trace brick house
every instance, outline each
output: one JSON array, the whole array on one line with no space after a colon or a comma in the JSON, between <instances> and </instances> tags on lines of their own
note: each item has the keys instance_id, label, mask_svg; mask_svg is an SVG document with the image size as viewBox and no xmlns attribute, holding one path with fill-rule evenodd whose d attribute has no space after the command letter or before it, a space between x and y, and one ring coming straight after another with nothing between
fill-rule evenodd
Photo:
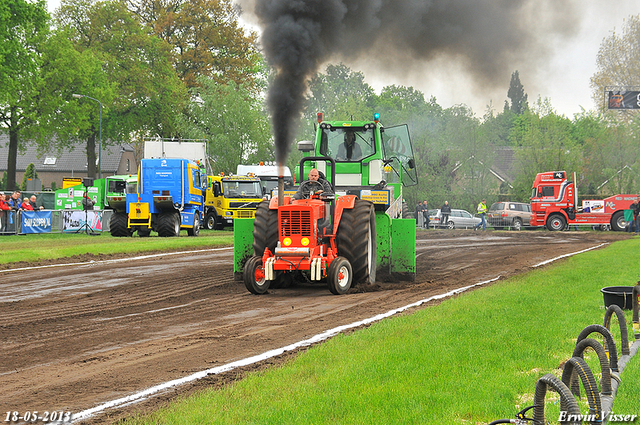
<instances>
[{"instance_id":1,"label":"brick house","mask_svg":"<svg viewBox=\"0 0 640 425\"><path fill-rule=\"evenodd\" d=\"M27 167L30 163L34 164L43 189L50 189L53 181L57 188L61 188L63 177L74 177L78 178L87 177L87 167L86 144L82 143L59 152L55 148L46 153L38 154L36 144L28 144L24 153L18 152L16 168L16 183L20 185ZM117 146L103 146L101 161L101 173L102 177L113 175L137 173L137 163L134 148L130 145L121 145ZM9 137L5 134L0 134L0 179L7 170ZM96 151L96 161L98 156Z\"/></svg>"}]
</instances>

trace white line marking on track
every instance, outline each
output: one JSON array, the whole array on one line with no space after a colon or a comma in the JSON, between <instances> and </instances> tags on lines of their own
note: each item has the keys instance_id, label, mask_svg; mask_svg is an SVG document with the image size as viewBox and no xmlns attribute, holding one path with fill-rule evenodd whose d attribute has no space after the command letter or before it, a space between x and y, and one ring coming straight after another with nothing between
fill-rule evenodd
<instances>
[{"instance_id":1,"label":"white line marking on track","mask_svg":"<svg viewBox=\"0 0 640 425\"><path fill-rule=\"evenodd\" d=\"M86 419L108 409L122 407L142 401L148 397L161 391L203 378L209 375L218 374L265 360L302 347L326 340L346 330L379 321L431 301L447 298L466 291L472 288L484 285L498 280L501 276L495 278L459 288L412 303L366 319L330 329L307 339L254 356L192 374L182 378L166 382L131 395L108 402L72 415L72 422ZM555 261L559 259L578 254L607 245L602 244L597 246L573 253L563 255L538 264L535 267Z\"/></svg>"},{"instance_id":2,"label":"white line marking on track","mask_svg":"<svg viewBox=\"0 0 640 425\"><path fill-rule=\"evenodd\" d=\"M138 260L174 255L197 253L216 251L229 250L233 249L233 247L225 247L221 248L215 248L199 250L183 251L163 253L145 255L133 257L129 257L117 259L93 261L73 263L65 263L48 265L25 267L21 268L0 270L0 273L7 272L13 272L17 271L41 269L47 268L75 266L83 266L99 264L108 264L126 261Z\"/></svg>"},{"instance_id":3,"label":"white line marking on track","mask_svg":"<svg viewBox=\"0 0 640 425\"><path fill-rule=\"evenodd\" d=\"M576 252L567 254L548 260L542 262L531 267L537 267L550 263L559 259L571 256L589 251L595 249L599 248L603 246L608 245L608 243L602 243L602 244Z\"/></svg>"}]
</instances>

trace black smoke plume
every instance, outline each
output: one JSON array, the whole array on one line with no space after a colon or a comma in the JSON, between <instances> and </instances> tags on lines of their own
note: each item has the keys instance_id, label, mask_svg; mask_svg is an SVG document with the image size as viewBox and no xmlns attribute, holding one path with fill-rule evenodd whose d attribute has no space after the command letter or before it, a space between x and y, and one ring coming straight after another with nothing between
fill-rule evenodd
<instances>
[{"instance_id":1,"label":"black smoke plume","mask_svg":"<svg viewBox=\"0 0 640 425\"><path fill-rule=\"evenodd\" d=\"M399 75L418 66L428 66L430 60L445 58L452 67L464 69L476 86L504 86L514 69L514 64L541 63L557 36L566 36L576 32L577 26L574 10L581 4L575 0L285 0L239 0L244 10L254 14L262 30L261 41L268 63L276 69L277 75L268 92L268 104L271 112L276 146L276 158L280 164L284 163L301 115L307 83L323 63L356 60L365 60L389 74Z\"/></svg>"}]
</instances>

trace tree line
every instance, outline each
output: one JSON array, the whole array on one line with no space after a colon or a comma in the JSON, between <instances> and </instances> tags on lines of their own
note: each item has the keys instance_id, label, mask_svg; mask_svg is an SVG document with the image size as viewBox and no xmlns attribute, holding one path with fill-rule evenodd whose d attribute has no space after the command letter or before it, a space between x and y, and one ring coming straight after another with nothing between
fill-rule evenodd
<instances>
[{"instance_id":1,"label":"tree line","mask_svg":"<svg viewBox=\"0 0 640 425\"><path fill-rule=\"evenodd\" d=\"M44 0L0 0L0 39L4 40L0 55L0 128L9 138L8 173L2 180L8 190L15 187L15 163L18 152L28 143L36 143L41 151L53 149L63 150L78 143L86 144L89 176L95 176L100 112L103 145L129 143L137 147L140 158L144 140L156 138L206 139L213 172L233 172L237 164L273 160L273 139L263 93L273 75L260 51L257 34L243 29L238 20L240 11L228 0L63 0L53 17L47 13ZM517 70L505 85L508 101L500 107L489 104L481 117L464 104L443 108L436 99L410 87L390 85L377 94L366 82L365 75L341 64L330 64L311 80L297 140L312 139L316 112L323 112L326 119L367 119L378 111L385 125L408 123L413 142L420 183L404 192L410 206L425 198L434 206L448 200L453 206L472 209L479 199L529 201L532 180L537 172L556 170L576 171L579 192L586 195L637 193L639 117L632 112L584 110L570 119L556 112L548 99L529 100ZM631 16L621 34L614 32L602 44L596 60L598 71L592 79L593 100L602 104L604 86L637 84L640 71L633 68L629 57L639 57L640 17ZM501 183L491 171L499 150L514 151L512 174ZM292 146L287 165L293 166L301 156Z\"/></svg>"}]
</instances>

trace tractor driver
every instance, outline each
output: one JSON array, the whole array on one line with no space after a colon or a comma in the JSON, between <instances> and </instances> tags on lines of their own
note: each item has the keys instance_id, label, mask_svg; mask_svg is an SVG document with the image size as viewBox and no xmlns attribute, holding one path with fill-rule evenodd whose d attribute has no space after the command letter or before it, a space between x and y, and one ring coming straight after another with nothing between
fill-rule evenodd
<instances>
[{"instance_id":1,"label":"tractor driver","mask_svg":"<svg viewBox=\"0 0 640 425\"><path fill-rule=\"evenodd\" d=\"M338 147L338 152L336 156L336 160L341 161L358 161L363 158L362 151L359 145L356 141L356 133L352 130L346 130L344 136L344 143Z\"/></svg>"},{"instance_id":2,"label":"tractor driver","mask_svg":"<svg viewBox=\"0 0 640 425\"><path fill-rule=\"evenodd\" d=\"M328 181L324 179L320 179L320 172L314 168L310 170L309 175L308 174L309 179L301 184L295 195L294 193L293 199L308 199L311 193L318 193L320 192L332 194L333 192L332 188Z\"/></svg>"}]
</instances>

